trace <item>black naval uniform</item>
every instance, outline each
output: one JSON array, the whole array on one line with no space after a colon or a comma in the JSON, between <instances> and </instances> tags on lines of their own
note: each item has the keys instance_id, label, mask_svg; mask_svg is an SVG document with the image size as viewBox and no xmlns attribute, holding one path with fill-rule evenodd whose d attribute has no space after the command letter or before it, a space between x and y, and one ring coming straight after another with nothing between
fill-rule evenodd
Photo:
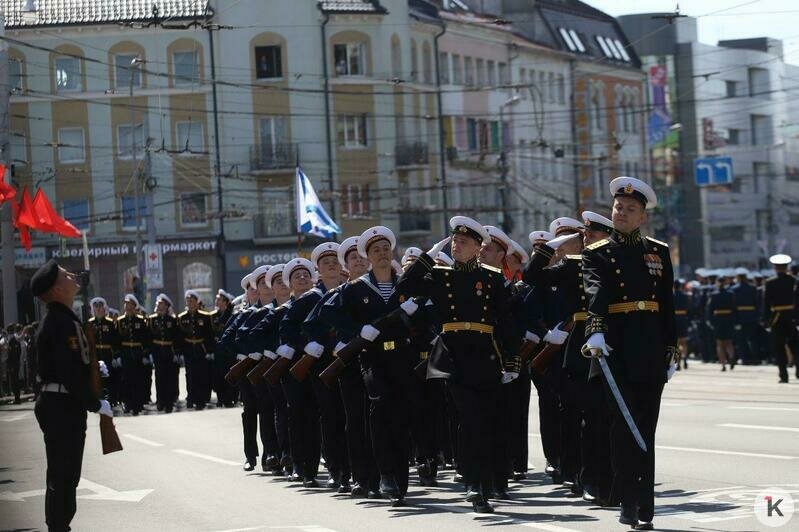
<instances>
[{"instance_id":1,"label":"black naval uniform","mask_svg":"<svg viewBox=\"0 0 799 532\"><path fill-rule=\"evenodd\" d=\"M529 432L528 428L531 391L531 382L529 364L525 364L520 367L520 374L518 378L507 385L509 396L509 418L508 450L512 470L515 474L523 476L529 470L528 450ZM532 289L530 285L523 281L517 281L512 287L511 313L515 316L523 316L525 308L525 299ZM524 319L517 319L516 323L520 326L516 333L522 337L526 331L522 325L526 324Z\"/></svg>"},{"instance_id":2,"label":"black naval uniform","mask_svg":"<svg viewBox=\"0 0 799 532\"><path fill-rule=\"evenodd\" d=\"M89 323L93 330L97 359L104 362L108 371L107 386L108 397L109 403L113 406L117 405L120 401L122 386L122 367L115 367L114 360L119 358L120 342L119 332L115 323L110 317L106 316L100 319L93 317L89 319Z\"/></svg>"},{"instance_id":3,"label":"black naval uniform","mask_svg":"<svg viewBox=\"0 0 799 532\"><path fill-rule=\"evenodd\" d=\"M379 335L359 357L362 377L369 400L369 424L373 451L380 477L380 491L391 497L391 492L396 486L400 500L407 494L410 451L410 431L409 392L412 385L414 362L414 353L410 346L408 328L401 322L380 331ZM337 299L340 333L348 340L359 335L362 327L395 310L407 298L397 285L397 278L392 271L392 289L390 293L382 292L374 273L370 272L343 286Z\"/></svg>"},{"instance_id":4,"label":"black naval uniform","mask_svg":"<svg viewBox=\"0 0 799 532\"><path fill-rule=\"evenodd\" d=\"M609 238L590 245L583 252L583 268L584 282L589 301L585 335L589 339L593 333L604 333L606 345L613 349L607 362L646 444L648 450L645 454L637 445L607 387L606 393L612 409L611 441L612 465L614 473L611 502L621 501L623 515L650 523L654 515L655 434L663 388L667 378L668 365L678 351L673 299L673 272L667 244L641 236L638 228L627 235L614 230Z\"/></svg>"},{"instance_id":5,"label":"black naval uniform","mask_svg":"<svg viewBox=\"0 0 799 532\"><path fill-rule=\"evenodd\" d=\"M223 312L218 308L211 312L212 327L214 332L213 352L214 356L211 364L212 376L212 386L217 396L217 406L233 407L236 401L236 389L228 383L224 378L227 373L235 362L235 358L229 357L224 349L219 348L218 341L226 327L233 313L232 305L229 304Z\"/></svg>"},{"instance_id":6,"label":"black naval uniform","mask_svg":"<svg viewBox=\"0 0 799 532\"><path fill-rule=\"evenodd\" d=\"M150 333L145 318L137 314L130 315L124 314L117 319L117 326L120 338L123 378L123 400L125 404L125 411L131 411L136 416L142 411L151 391L146 388L147 377L146 373L150 371L149 365Z\"/></svg>"},{"instance_id":7,"label":"black naval uniform","mask_svg":"<svg viewBox=\"0 0 799 532\"><path fill-rule=\"evenodd\" d=\"M96 412L100 409L100 403L91 384L91 373L88 343L77 317L72 310L58 302L50 302L36 334L38 347L38 375L43 387L35 405L35 416L44 435L47 461L47 486L45 498L46 522L50 531L67 531L76 511L76 490L80 478L85 439L87 411Z\"/></svg>"},{"instance_id":8,"label":"black naval uniform","mask_svg":"<svg viewBox=\"0 0 799 532\"><path fill-rule=\"evenodd\" d=\"M736 357L739 353L744 364L752 364L757 357L756 336L756 330L758 322L758 291L756 287L746 281L736 283L731 289L734 296L736 307L736 317L737 321L736 326L738 341L736 348Z\"/></svg>"},{"instance_id":9,"label":"black naval uniform","mask_svg":"<svg viewBox=\"0 0 799 532\"><path fill-rule=\"evenodd\" d=\"M478 264L476 257L465 263L456 262L455 267L437 266L429 255L423 253L406 271L397 285L397 290L403 293L428 297L432 300L442 328L429 362L428 377L448 378L449 387L460 418L458 451L459 469L475 496L472 502L476 504L484 503L492 488L493 481L503 482L502 478L495 478L497 471L503 467L507 459L498 438L501 397L501 377L503 369L518 373L520 364L518 355L519 339L514 333L509 305L511 297L510 284L498 269Z\"/></svg>"},{"instance_id":10,"label":"black naval uniform","mask_svg":"<svg viewBox=\"0 0 799 532\"><path fill-rule=\"evenodd\" d=\"M763 321L766 328L771 330L773 353L779 369L779 376L780 382L788 382L786 346L793 348L790 341L793 336L793 318L795 310L794 301L794 290L795 278L786 272L778 272L776 276L769 278L765 283L763 306Z\"/></svg>"},{"instance_id":11,"label":"black naval uniform","mask_svg":"<svg viewBox=\"0 0 799 532\"><path fill-rule=\"evenodd\" d=\"M179 365L178 355L174 348L178 334L177 319L173 314L163 314L153 313L148 318L150 332L152 340L152 351L155 368L156 402L158 411L164 411L171 413L178 395Z\"/></svg>"},{"instance_id":12,"label":"black naval uniform","mask_svg":"<svg viewBox=\"0 0 799 532\"><path fill-rule=\"evenodd\" d=\"M187 407L194 407L198 410L202 410L210 400L211 386L211 376L210 361L206 355L213 354L214 340L214 334L211 313L201 310L190 312L186 310L178 315L177 319L180 332L180 351L185 361L187 385Z\"/></svg>"},{"instance_id":13,"label":"black naval uniform","mask_svg":"<svg viewBox=\"0 0 799 532\"><path fill-rule=\"evenodd\" d=\"M733 339L735 323L736 323L736 303L732 292L726 286L717 286L717 288L711 293L707 303L706 314L706 319L710 324L714 333L715 339L725 341ZM734 365L735 361L731 359L730 364Z\"/></svg>"}]
</instances>

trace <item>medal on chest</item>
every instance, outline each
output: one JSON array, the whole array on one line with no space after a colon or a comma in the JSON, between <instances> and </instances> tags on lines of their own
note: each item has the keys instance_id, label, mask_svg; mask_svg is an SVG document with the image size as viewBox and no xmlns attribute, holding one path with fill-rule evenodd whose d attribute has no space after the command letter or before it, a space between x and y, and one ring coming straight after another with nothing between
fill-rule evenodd
<instances>
[{"instance_id":1,"label":"medal on chest","mask_svg":"<svg viewBox=\"0 0 799 532\"><path fill-rule=\"evenodd\" d=\"M645 254L644 259L648 269L650 275L659 277L662 276L663 265L660 257L656 254Z\"/></svg>"}]
</instances>

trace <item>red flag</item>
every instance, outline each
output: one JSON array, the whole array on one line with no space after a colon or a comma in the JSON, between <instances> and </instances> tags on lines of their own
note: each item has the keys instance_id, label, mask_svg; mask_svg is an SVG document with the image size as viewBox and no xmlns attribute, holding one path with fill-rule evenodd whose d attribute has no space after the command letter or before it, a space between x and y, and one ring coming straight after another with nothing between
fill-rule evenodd
<instances>
[{"instance_id":1,"label":"red flag","mask_svg":"<svg viewBox=\"0 0 799 532\"><path fill-rule=\"evenodd\" d=\"M13 224L18 228L25 226L34 229L38 229L35 218L33 203L28 192L27 185L23 190L22 196L19 203L16 216Z\"/></svg>"},{"instance_id":2,"label":"red flag","mask_svg":"<svg viewBox=\"0 0 799 532\"><path fill-rule=\"evenodd\" d=\"M31 239L28 227L23 225L18 228L19 230L20 241L28 253L31 249Z\"/></svg>"},{"instance_id":3,"label":"red flag","mask_svg":"<svg viewBox=\"0 0 799 532\"><path fill-rule=\"evenodd\" d=\"M14 198L16 194L16 190L11 186L5 183L5 179L4 179L6 168L4 164L0 164L0 204L1 204Z\"/></svg>"},{"instance_id":4,"label":"red flag","mask_svg":"<svg viewBox=\"0 0 799 532\"><path fill-rule=\"evenodd\" d=\"M72 224L58 215L44 192L40 188L36 194L33 203L37 219L42 225L48 227L44 231L54 232L62 236L70 238L80 238L81 232Z\"/></svg>"}]
</instances>

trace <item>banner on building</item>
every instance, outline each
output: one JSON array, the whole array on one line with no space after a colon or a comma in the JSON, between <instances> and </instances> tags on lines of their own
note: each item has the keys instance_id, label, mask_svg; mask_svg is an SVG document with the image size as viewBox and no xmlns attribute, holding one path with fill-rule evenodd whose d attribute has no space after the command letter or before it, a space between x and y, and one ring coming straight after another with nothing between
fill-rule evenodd
<instances>
[{"instance_id":1,"label":"banner on building","mask_svg":"<svg viewBox=\"0 0 799 532\"><path fill-rule=\"evenodd\" d=\"M160 244L146 244L142 246L144 256L145 266L145 273L146 285L148 289L163 289L164 285L163 276L163 262L162 249Z\"/></svg>"}]
</instances>

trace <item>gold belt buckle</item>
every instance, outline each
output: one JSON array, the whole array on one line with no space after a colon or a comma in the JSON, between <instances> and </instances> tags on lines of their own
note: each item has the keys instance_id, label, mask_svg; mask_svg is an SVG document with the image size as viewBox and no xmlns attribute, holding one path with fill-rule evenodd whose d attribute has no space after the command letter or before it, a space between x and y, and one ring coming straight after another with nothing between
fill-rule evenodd
<instances>
[{"instance_id":1,"label":"gold belt buckle","mask_svg":"<svg viewBox=\"0 0 799 532\"><path fill-rule=\"evenodd\" d=\"M471 322L467 322L464 324L464 328L467 330L470 330L471 328Z\"/></svg>"},{"instance_id":2,"label":"gold belt buckle","mask_svg":"<svg viewBox=\"0 0 799 532\"><path fill-rule=\"evenodd\" d=\"M421 360L425 360L428 358L429 354L429 352L425 351L421 352L420 353L420 358Z\"/></svg>"},{"instance_id":3,"label":"gold belt buckle","mask_svg":"<svg viewBox=\"0 0 799 532\"><path fill-rule=\"evenodd\" d=\"M386 351L390 351L395 349L395 345L394 341L386 341L388 342L383 342L383 350Z\"/></svg>"},{"instance_id":4,"label":"gold belt buckle","mask_svg":"<svg viewBox=\"0 0 799 532\"><path fill-rule=\"evenodd\" d=\"M643 301L638 301L637 306L639 310L645 310L646 306L646 303Z\"/></svg>"}]
</instances>

